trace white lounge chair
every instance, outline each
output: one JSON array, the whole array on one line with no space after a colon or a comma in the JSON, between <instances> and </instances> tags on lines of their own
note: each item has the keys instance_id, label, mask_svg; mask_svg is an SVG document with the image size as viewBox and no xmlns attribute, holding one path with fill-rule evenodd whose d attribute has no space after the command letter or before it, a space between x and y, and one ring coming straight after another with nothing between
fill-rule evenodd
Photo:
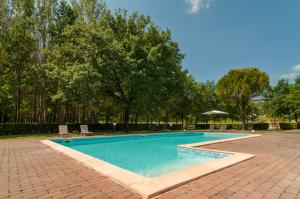
<instances>
[{"instance_id":1,"label":"white lounge chair","mask_svg":"<svg viewBox=\"0 0 300 199\"><path fill-rule=\"evenodd\" d=\"M87 135L93 135L94 133L95 132L90 132L88 129L88 125L80 125L80 130L81 130L80 134Z\"/></svg>"},{"instance_id":2,"label":"white lounge chair","mask_svg":"<svg viewBox=\"0 0 300 199\"><path fill-rule=\"evenodd\" d=\"M66 136L64 135L69 136L68 128L67 125L59 125L59 135L62 136Z\"/></svg>"},{"instance_id":3,"label":"white lounge chair","mask_svg":"<svg viewBox=\"0 0 300 199\"><path fill-rule=\"evenodd\" d=\"M215 125L214 124L210 124L209 130L215 130Z\"/></svg>"},{"instance_id":4,"label":"white lounge chair","mask_svg":"<svg viewBox=\"0 0 300 199\"><path fill-rule=\"evenodd\" d=\"M195 130L196 129L195 124L186 124L184 128L186 130Z\"/></svg>"},{"instance_id":5,"label":"white lounge chair","mask_svg":"<svg viewBox=\"0 0 300 199\"><path fill-rule=\"evenodd\" d=\"M222 131L227 130L227 125L226 124L222 124L220 127L221 132Z\"/></svg>"}]
</instances>

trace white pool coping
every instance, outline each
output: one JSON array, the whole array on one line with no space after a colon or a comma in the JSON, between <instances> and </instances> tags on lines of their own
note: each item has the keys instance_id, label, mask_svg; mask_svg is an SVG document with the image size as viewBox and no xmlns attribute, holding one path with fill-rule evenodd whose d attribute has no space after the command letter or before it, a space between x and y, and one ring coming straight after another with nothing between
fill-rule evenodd
<instances>
[{"instance_id":1,"label":"white pool coping","mask_svg":"<svg viewBox=\"0 0 300 199\"><path fill-rule=\"evenodd\" d=\"M110 179L135 192L139 194L144 198L150 198L162 193L170 190L187 183L200 178L204 176L252 158L256 155L229 151L213 150L198 147L201 146L218 143L257 137L262 135L256 134L249 134L245 136L204 142L180 145L177 146L196 150L202 150L226 153L231 154L226 157L198 164L175 171L166 173L152 178L148 178L143 176L119 167L102 160L93 157L65 146L61 145L50 140L41 140L41 142L56 150L61 152L73 158L82 163L86 166L106 176Z\"/></svg>"}]
</instances>

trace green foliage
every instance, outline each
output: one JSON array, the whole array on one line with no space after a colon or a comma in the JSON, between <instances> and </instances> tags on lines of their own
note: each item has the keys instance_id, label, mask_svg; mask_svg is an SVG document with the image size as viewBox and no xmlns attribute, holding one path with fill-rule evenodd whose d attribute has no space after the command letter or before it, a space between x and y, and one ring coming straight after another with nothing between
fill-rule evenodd
<instances>
[{"instance_id":1,"label":"green foliage","mask_svg":"<svg viewBox=\"0 0 300 199\"><path fill-rule=\"evenodd\" d=\"M298 120L300 113L300 82L298 77L293 84L290 84L288 80L285 79L279 80L275 86L269 88L265 95L265 100L263 106L265 112L269 117L285 120L289 120L293 119L296 121Z\"/></svg>"},{"instance_id":2,"label":"green foliage","mask_svg":"<svg viewBox=\"0 0 300 199\"><path fill-rule=\"evenodd\" d=\"M268 130L269 126L269 123L253 123L252 126L253 124L253 129L256 130Z\"/></svg>"},{"instance_id":3,"label":"green foliage","mask_svg":"<svg viewBox=\"0 0 300 199\"><path fill-rule=\"evenodd\" d=\"M255 68L232 70L216 84L212 81L201 83L196 81L187 71L183 70L182 63L184 56L177 42L173 40L171 31L162 29L153 22L150 17L137 13L128 14L126 10L118 10L112 13L101 0L74 0L70 1L48 0L37 0L19 1L0 0L0 123L44 123L48 125L59 123L70 123L70 131L79 131L78 123L91 123L92 130L112 130L111 122L118 122L117 129L182 129L183 123L192 123L207 122L210 118L201 114L209 110L216 109L223 110L230 113L227 119L236 120L240 117L244 124L246 120L255 121L260 109L251 99L260 95L268 84L268 79L267 75ZM285 98L277 101L276 96L277 90L267 96L270 105L266 105L269 114L275 117L283 113L285 119L295 118L299 117L299 79L284 91ZM47 132L37 125L31 128L36 132ZM283 106L277 110L273 107L273 103ZM20 132L28 132L26 125ZM169 122L177 123L170 127ZM100 122L105 122L105 124L96 124Z\"/></svg>"},{"instance_id":4,"label":"green foliage","mask_svg":"<svg viewBox=\"0 0 300 199\"><path fill-rule=\"evenodd\" d=\"M269 83L269 78L267 74L261 71L257 68L245 68L241 69L234 69L232 70L217 82L216 91L219 97L225 101L234 101L239 111L240 118L243 124L243 128L246 129L246 123L248 112L249 107L253 98L260 96L267 87Z\"/></svg>"},{"instance_id":5,"label":"green foliage","mask_svg":"<svg viewBox=\"0 0 300 199\"><path fill-rule=\"evenodd\" d=\"M38 134L53 133L57 133L58 131L58 124L37 124L33 123L29 124L20 123L3 123L5 124L0 124L0 135L7 135L26 134Z\"/></svg>"},{"instance_id":6,"label":"green foliage","mask_svg":"<svg viewBox=\"0 0 300 199\"><path fill-rule=\"evenodd\" d=\"M242 130L243 129L243 125L239 124L232 124L232 129L238 130Z\"/></svg>"},{"instance_id":7,"label":"green foliage","mask_svg":"<svg viewBox=\"0 0 300 199\"><path fill-rule=\"evenodd\" d=\"M176 97L181 97L179 92L189 88L184 86L187 74L182 68L181 63L183 56L176 42L171 39L171 32L167 30L162 30L151 21L150 17L134 13L128 16L125 10L120 10L113 14L107 9L102 1L72 1L72 3L65 1L32 0L28 1L13 1L14 6L8 6L8 1L3 0L1 2L0 67L1 82L0 89L0 111L2 121L43 122L71 122L98 121L104 119L108 122L113 120L122 121L128 125L133 115L136 119L139 117L145 120L160 120L160 113L172 112L171 107L178 107Z\"/></svg>"},{"instance_id":8,"label":"green foliage","mask_svg":"<svg viewBox=\"0 0 300 199\"><path fill-rule=\"evenodd\" d=\"M38 124L34 123L28 124L8 123L0 124L0 136L7 135L33 134L39 134L58 133L58 124L54 123L50 123ZM166 129L169 130L181 130L182 125L177 124L169 125L165 126L164 124L129 124L129 130L138 130L142 131L147 130L157 130L161 131ZM89 123L88 125L89 131L96 132L113 132L114 128L112 123ZM80 133L80 123L67 123L69 133ZM122 131L126 130L126 126L121 123L116 125L115 131Z\"/></svg>"},{"instance_id":9,"label":"green foliage","mask_svg":"<svg viewBox=\"0 0 300 199\"><path fill-rule=\"evenodd\" d=\"M195 128L198 130L207 129L211 128L210 127L210 124L196 124Z\"/></svg>"},{"instance_id":10,"label":"green foliage","mask_svg":"<svg viewBox=\"0 0 300 199\"><path fill-rule=\"evenodd\" d=\"M280 127L280 129L285 130L289 130L298 128L297 127L297 123L279 123Z\"/></svg>"}]
</instances>

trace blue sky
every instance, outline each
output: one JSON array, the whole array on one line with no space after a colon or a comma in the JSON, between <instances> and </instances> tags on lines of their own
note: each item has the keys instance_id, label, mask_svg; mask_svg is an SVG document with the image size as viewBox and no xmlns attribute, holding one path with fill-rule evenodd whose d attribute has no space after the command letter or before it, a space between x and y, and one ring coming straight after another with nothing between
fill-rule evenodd
<instances>
[{"instance_id":1,"label":"blue sky","mask_svg":"<svg viewBox=\"0 0 300 199\"><path fill-rule=\"evenodd\" d=\"M272 84L282 77L289 78L293 78L300 73L300 0L106 0L106 5L113 10L117 8L124 8L131 12L136 11L151 16L152 20L163 28L169 28L172 32L173 37L179 44L181 49L186 55L183 65L194 76L197 81L216 80L216 81L232 68L248 66L256 66L269 73Z\"/></svg>"}]
</instances>

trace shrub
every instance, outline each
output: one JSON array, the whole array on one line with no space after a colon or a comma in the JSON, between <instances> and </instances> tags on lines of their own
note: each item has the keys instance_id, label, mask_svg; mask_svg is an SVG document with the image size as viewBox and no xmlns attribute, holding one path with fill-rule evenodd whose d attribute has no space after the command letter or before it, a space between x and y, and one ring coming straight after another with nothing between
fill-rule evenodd
<instances>
[{"instance_id":1,"label":"shrub","mask_svg":"<svg viewBox=\"0 0 300 199\"><path fill-rule=\"evenodd\" d=\"M231 124L227 124L227 130L233 129L233 125Z\"/></svg>"},{"instance_id":2,"label":"shrub","mask_svg":"<svg viewBox=\"0 0 300 199\"><path fill-rule=\"evenodd\" d=\"M172 124L172 126L168 125L167 128L167 129L172 130L182 130L182 124Z\"/></svg>"},{"instance_id":3,"label":"shrub","mask_svg":"<svg viewBox=\"0 0 300 199\"><path fill-rule=\"evenodd\" d=\"M0 124L0 135L5 135L24 134L33 134L52 133L57 133L58 131L58 124L50 123L52 124L27 124L9 123L3 123L5 124Z\"/></svg>"},{"instance_id":4,"label":"shrub","mask_svg":"<svg viewBox=\"0 0 300 199\"><path fill-rule=\"evenodd\" d=\"M256 130L268 130L269 126L269 123L254 123L253 125L253 129Z\"/></svg>"},{"instance_id":5,"label":"shrub","mask_svg":"<svg viewBox=\"0 0 300 199\"><path fill-rule=\"evenodd\" d=\"M243 128L242 124L232 124L232 129L238 130L242 130Z\"/></svg>"},{"instance_id":6,"label":"shrub","mask_svg":"<svg viewBox=\"0 0 300 199\"><path fill-rule=\"evenodd\" d=\"M297 124L295 123L280 123L279 126L280 124L280 129L285 130L296 129L297 128Z\"/></svg>"},{"instance_id":7,"label":"shrub","mask_svg":"<svg viewBox=\"0 0 300 199\"><path fill-rule=\"evenodd\" d=\"M195 127L197 129L209 129L210 128L210 124L196 124Z\"/></svg>"},{"instance_id":8,"label":"shrub","mask_svg":"<svg viewBox=\"0 0 300 199\"><path fill-rule=\"evenodd\" d=\"M29 134L41 134L54 133L58 133L58 128L59 124L54 123L32 124L28 124L24 123L20 124L12 123L3 123L5 124L0 124L0 136L2 135L6 135ZM154 130L161 131L165 129L165 124L129 124L129 130L134 130L138 131L147 130ZM96 132L103 132L112 131L114 130L113 123L89 123L91 124L87 124L89 129L89 131ZM78 123L69 123L67 124L68 128L68 131L74 133L79 133L80 131L80 124ZM167 124L166 129L171 130L181 130L183 125L179 124L172 124L174 125ZM115 131L124 131L125 129L125 125L120 123L115 126Z\"/></svg>"},{"instance_id":9,"label":"shrub","mask_svg":"<svg viewBox=\"0 0 300 199\"><path fill-rule=\"evenodd\" d=\"M297 129L300 129L300 122L298 122L297 125Z\"/></svg>"}]
</instances>

